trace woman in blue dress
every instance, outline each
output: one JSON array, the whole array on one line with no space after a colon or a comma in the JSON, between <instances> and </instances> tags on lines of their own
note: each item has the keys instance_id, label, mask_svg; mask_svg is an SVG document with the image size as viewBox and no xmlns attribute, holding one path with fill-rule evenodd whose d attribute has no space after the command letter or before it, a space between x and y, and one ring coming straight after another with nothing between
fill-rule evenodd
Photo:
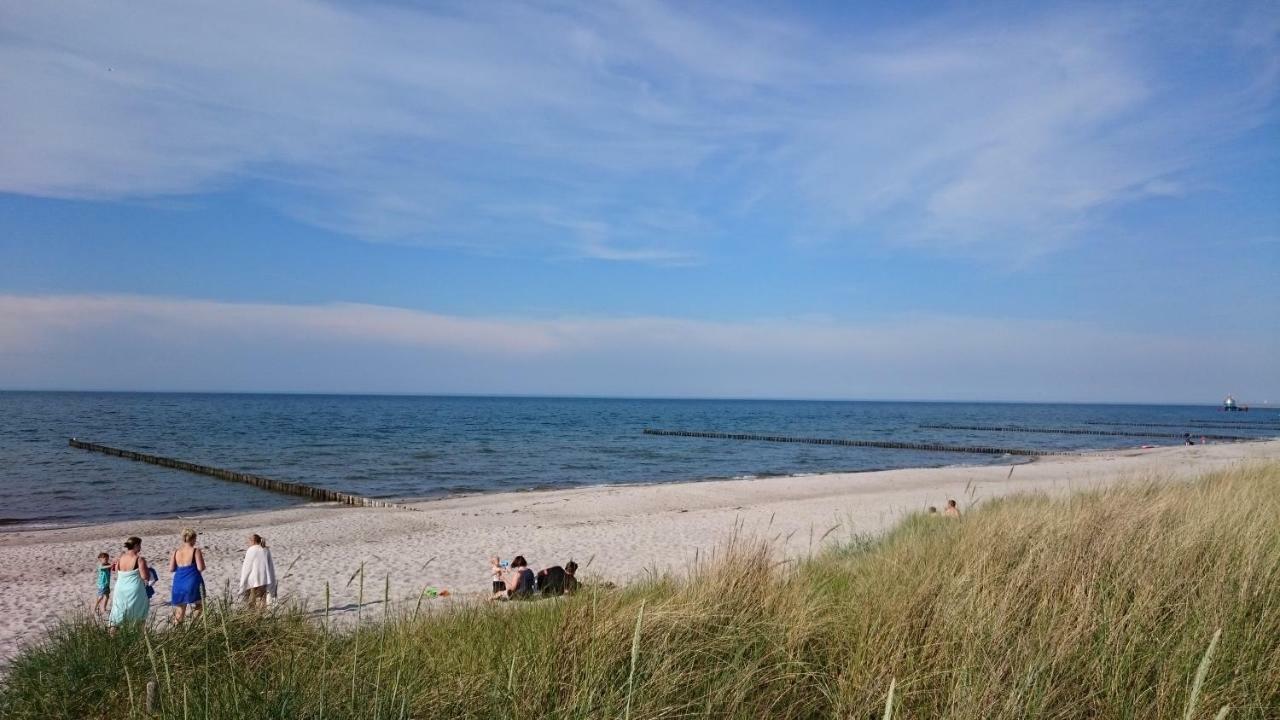
<instances>
[{"instance_id":1,"label":"woman in blue dress","mask_svg":"<svg viewBox=\"0 0 1280 720\"><path fill-rule=\"evenodd\" d=\"M203 553L196 545L197 533L189 528L182 531L182 545L172 553L170 569L173 574L172 584L171 603L174 609L173 622L174 626L182 624L187 607L191 606L191 615L194 620L201 612L204 587L202 574L205 569Z\"/></svg>"},{"instance_id":2,"label":"woman in blue dress","mask_svg":"<svg viewBox=\"0 0 1280 720\"><path fill-rule=\"evenodd\" d=\"M108 619L108 623L113 633L119 625L145 622L150 608L144 579L149 570L146 560L140 555L142 540L137 537L129 537L125 543L125 553L119 557L116 563L116 582L111 597L111 608Z\"/></svg>"}]
</instances>

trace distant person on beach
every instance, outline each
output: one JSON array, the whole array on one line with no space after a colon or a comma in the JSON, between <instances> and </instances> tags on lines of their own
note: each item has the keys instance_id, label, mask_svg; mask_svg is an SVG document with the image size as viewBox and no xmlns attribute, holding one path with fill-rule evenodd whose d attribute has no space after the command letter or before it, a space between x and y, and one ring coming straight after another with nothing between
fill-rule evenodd
<instances>
[{"instance_id":1,"label":"distant person on beach","mask_svg":"<svg viewBox=\"0 0 1280 720\"><path fill-rule=\"evenodd\" d=\"M101 615L110 609L110 575L112 571L109 553L103 552L97 555L98 564L96 575L96 598L94 608L95 615Z\"/></svg>"},{"instance_id":2,"label":"distant person on beach","mask_svg":"<svg viewBox=\"0 0 1280 720\"><path fill-rule=\"evenodd\" d=\"M927 514L930 518L934 518L939 516L938 510L936 506L929 506L927 509Z\"/></svg>"},{"instance_id":3,"label":"distant person on beach","mask_svg":"<svg viewBox=\"0 0 1280 720\"><path fill-rule=\"evenodd\" d=\"M1196 444L1191 438L1190 433L1184 433L1184 445L1189 446L1193 446Z\"/></svg>"},{"instance_id":4,"label":"distant person on beach","mask_svg":"<svg viewBox=\"0 0 1280 720\"><path fill-rule=\"evenodd\" d=\"M239 589L250 609L261 609L274 600L277 589L277 579L271 555L264 538L254 533L248 539L248 545L242 566Z\"/></svg>"},{"instance_id":5,"label":"distant person on beach","mask_svg":"<svg viewBox=\"0 0 1280 720\"><path fill-rule=\"evenodd\" d=\"M124 545L125 551L115 562L116 574L115 590L111 595L111 608L108 618L108 624L113 631L122 624L145 622L149 609L149 601L146 591L147 587L144 579L150 575L150 569L145 559L140 554L142 540L135 536L127 539Z\"/></svg>"},{"instance_id":6,"label":"distant person on beach","mask_svg":"<svg viewBox=\"0 0 1280 720\"><path fill-rule=\"evenodd\" d=\"M944 516L951 518L958 518L961 516L956 500L950 498L944 511Z\"/></svg>"},{"instance_id":7,"label":"distant person on beach","mask_svg":"<svg viewBox=\"0 0 1280 720\"><path fill-rule=\"evenodd\" d=\"M528 566L527 562L523 556L518 555L512 560L510 569L506 572L506 587L508 599L517 598L523 598L531 596L535 590L536 580L534 573Z\"/></svg>"},{"instance_id":8,"label":"distant person on beach","mask_svg":"<svg viewBox=\"0 0 1280 720\"><path fill-rule=\"evenodd\" d=\"M191 606L191 618L196 618L202 611L202 600L204 592L203 579L205 564L203 553L196 545L197 533L189 528L182 531L182 545L172 553L170 567L173 578L170 604L174 607L173 625L181 625L188 606Z\"/></svg>"}]
</instances>

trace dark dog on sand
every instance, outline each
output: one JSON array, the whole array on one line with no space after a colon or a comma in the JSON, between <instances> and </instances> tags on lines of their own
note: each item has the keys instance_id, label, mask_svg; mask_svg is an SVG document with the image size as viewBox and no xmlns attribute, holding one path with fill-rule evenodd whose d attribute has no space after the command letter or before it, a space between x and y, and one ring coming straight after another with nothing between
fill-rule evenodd
<instances>
[{"instance_id":1,"label":"dark dog on sand","mask_svg":"<svg viewBox=\"0 0 1280 720\"><path fill-rule=\"evenodd\" d=\"M578 582L574 576L579 565L571 560L564 566L554 566L543 570L538 573L536 580L537 591L544 596L571 594L577 590Z\"/></svg>"}]
</instances>

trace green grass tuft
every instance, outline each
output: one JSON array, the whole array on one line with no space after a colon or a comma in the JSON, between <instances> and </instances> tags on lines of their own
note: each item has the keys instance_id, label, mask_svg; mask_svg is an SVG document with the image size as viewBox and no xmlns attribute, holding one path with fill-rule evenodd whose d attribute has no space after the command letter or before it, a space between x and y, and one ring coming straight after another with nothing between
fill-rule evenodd
<instances>
[{"instance_id":1,"label":"green grass tuft","mask_svg":"<svg viewBox=\"0 0 1280 720\"><path fill-rule=\"evenodd\" d=\"M616 590L592 587L569 599L388 616L345 630L297 611L257 615L211 606L207 620L170 632L127 630L112 638L92 622L65 623L14 661L0 689L0 716L7 718L142 718L148 681L158 684L156 718L600 718L767 717L790 718L1222 718L1280 717L1280 464L1236 468L1192 483L1138 485L1058 499L1030 496L994 501L956 521L913 516L883 537L860 541L792 563L775 563L766 544L738 538L684 579L660 578Z\"/></svg>"}]
</instances>

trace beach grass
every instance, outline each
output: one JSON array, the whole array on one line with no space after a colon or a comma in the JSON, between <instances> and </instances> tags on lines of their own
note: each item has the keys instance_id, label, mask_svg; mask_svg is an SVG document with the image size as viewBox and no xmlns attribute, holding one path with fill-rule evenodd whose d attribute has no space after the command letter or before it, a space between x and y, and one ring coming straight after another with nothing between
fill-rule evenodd
<instances>
[{"instance_id":1,"label":"beach grass","mask_svg":"<svg viewBox=\"0 0 1280 720\"><path fill-rule=\"evenodd\" d=\"M959 520L914 515L882 537L857 539L788 563L774 556L768 539L735 538L683 576L655 578L616 589L589 585L572 598L507 604L461 603L445 611L378 613L357 628L332 626L322 613L280 610L260 617L222 604L202 621L177 630L124 631L113 637L91 622L65 623L13 662L0 688L0 716L7 718L627 718L741 717L814 718L1280 718L1280 464L1244 465L1187 483L1151 479L1067 497L1016 496L985 503ZM154 687L149 715L147 684Z\"/></svg>"}]
</instances>

